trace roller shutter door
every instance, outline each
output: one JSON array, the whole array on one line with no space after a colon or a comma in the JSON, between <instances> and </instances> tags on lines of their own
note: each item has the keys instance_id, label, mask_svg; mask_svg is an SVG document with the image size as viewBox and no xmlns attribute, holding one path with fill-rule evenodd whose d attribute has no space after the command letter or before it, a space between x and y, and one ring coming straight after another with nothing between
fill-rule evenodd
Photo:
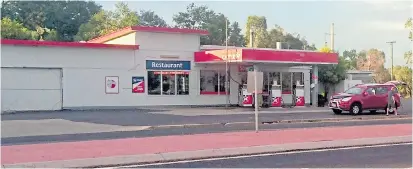
<instances>
[{"instance_id":1,"label":"roller shutter door","mask_svg":"<svg viewBox=\"0 0 413 169\"><path fill-rule=\"evenodd\" d=\"M9 111L23 111L56 110L62 110L62 73L61 69L51 69L29 68L1 68L1 105L2 112Z\"/></svg>"}]
</instances>

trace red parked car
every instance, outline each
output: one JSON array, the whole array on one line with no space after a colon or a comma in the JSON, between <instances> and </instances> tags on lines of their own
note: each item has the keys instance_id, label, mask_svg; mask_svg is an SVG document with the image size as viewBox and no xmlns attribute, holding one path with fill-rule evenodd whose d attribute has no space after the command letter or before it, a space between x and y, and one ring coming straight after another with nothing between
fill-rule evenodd
<instances>
[{"instance_id":1,"label":"red parked car","mask_svg":"<svg viewBox=\"0 0 413 169\"><path fill-rule=\"evenodd\" d=\"M356 115L361 114L365 110L369 110L372 114L378 110L382 110L386 111L387 105L387 99L388 91L396 85L391 83L387 83L385 84L365 84L357 85L345 91L346 92L336 94L330 97L329 106L335 114L340 114L344 111L349 111L351 114ZM396 94L394 95L396 103L396 108L400 107L400 95L396 87Z\"/></svg>"}]
</instances>

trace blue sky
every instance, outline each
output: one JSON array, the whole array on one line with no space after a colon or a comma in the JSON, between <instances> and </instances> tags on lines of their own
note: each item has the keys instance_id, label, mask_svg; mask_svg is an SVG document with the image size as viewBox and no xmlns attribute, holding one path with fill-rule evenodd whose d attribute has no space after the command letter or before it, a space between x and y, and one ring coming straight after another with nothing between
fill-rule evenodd
<instances>
[{"instance_id":1,"label":"blue sky","mask_svg":"<svg viewBox=\"0 0 413 169\"><path fill-rule=\"evenodd\" d=\"M358 50L374 48L382 50L386 53L386 59L390 60L390 46L385 42L393 40L397 42L394 46L394 63L397 65L406 65L403 56L404 52L411 50L412 44L407 38L408 34L408 30L404 29L404 24L408 17L412 16L413 5L411 1L337 1L332 0L328 1L193 1L199 5L206 5L211 9L218 13L222 13L227 16L230 20L239 22L242 29L244 29L247 17L250 15L266 16L268 27L271 28L276 24L284 28L287 32L298 33L306 38L310 43L315 43L318 48L324 44L325 38L324 34L329 32L331 23L334 22L335 26L335 48L340 51L348 49L354 49ZM177 13L185 10L190 1L127 1L128 5L134 10L152 10L162 17L170 24L173 24L172 16ZM97 1L106 9L112 10L116 1ZM390 67L390 62L386 62L386 67ZM329 36L326 41L330 43Z\"/></svg>"}]
</instances>

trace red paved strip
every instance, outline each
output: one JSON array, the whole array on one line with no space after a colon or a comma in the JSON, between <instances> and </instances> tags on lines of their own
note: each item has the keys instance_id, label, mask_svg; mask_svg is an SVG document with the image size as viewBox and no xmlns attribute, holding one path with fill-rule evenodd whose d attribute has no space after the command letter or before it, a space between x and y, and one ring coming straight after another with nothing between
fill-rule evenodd
<instances>
[{"instance_id":1,"label":"red paved strip","mask_svg":"<svg viewBox=\"0 0 413 169\"><path fill-rule=\"evenodd\" d=\"M135 138L108 140L103 140L42 144L6 146L1 146L2 159L2 164L11 164L31 162L37 162L91 158L106 157L124 155L148 154L164 152L190 151L207 149L228 148L281 144L290 143L309 142L331 140L384 137L412 135L412 124L399 124L397 125L354 126L348 127L334 127L301 129L292 129L255 132L242 132L226 133L204 134L177 136L150 137L146 138Z\"/></svg>"}]
</instances>

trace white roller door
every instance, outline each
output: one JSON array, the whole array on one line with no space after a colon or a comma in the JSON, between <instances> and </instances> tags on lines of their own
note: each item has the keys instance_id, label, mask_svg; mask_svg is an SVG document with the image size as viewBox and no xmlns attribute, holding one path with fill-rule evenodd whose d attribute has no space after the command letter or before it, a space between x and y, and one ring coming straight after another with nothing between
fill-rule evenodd
<instances>
[{"instance_id":1,"label":"white roller door","mask_svg":"<svg viewBox=\"0 0 413 169\"><path fill-rule=\"evenodd\" d=\"M1 68L1 108L2 112L7 111L16 111L39 110L62 110L62 74L61 69L21 68Z\"/></svg>"}]
</instances>

